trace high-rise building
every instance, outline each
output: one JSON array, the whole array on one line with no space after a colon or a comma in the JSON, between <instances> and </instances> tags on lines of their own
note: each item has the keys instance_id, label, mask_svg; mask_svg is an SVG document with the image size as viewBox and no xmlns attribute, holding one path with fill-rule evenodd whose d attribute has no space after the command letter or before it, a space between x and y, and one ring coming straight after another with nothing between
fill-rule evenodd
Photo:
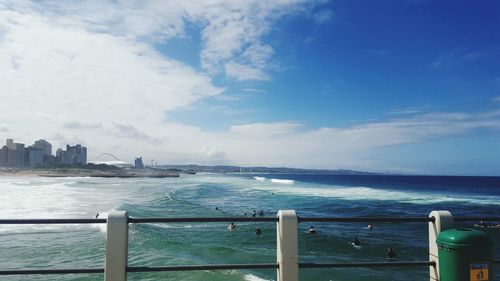
<instances>
[{"instance_id":1,"label":"high-rise building","mask_svg":"<svg viewBox=\"0 0 500 281\"><path fill-rule=\"evenodd\" d=\"M24 167L25 161L25 145L20 143L13 143L13 139L7 139L6 145L7 149L7 162L6 166L11 167L21 168Z\"/></svg>"},{"instance_id":2,"label":"high-rise building","mask_svg":"<svg viewBox=\"0 0 500 281\"><path fill-rule=\"evenodd\" d=\"M137 157L139 158L135 158L134 167L138 169L140 169L144 168L143 161L142 162L142 157Z\"/></svg>"},{"instance_id":3,"label":"high-rise building","mask_svg":"<svg viewBox=\"0 0 500 281\"><path fill-rule=\"evenodd\" d=\"M6 145L8 149L16 149L15 145L14 144L13 139L7 139L6 141Z\"/></svg>"},{"instance_id":4,"label":"high-rise building","mask_svg":"<svg viewBox=\"0 0 500 281\"><path fill-rule=\"evenodd\" d=\"M52 155L52 145L48 142L42 139L35 141L33 147L36 148L43 150L44 155Z\"/></svg>"},{"instance_id":5,"label":"high-rise building","mask_svg":"<svg viewBox=\"0 0 500 281\"><path fill-rule=\"evenodd\" d=\"M8 160L8 148L7 146L3 146L0 150L0 167L4 167L7 166Z\"/></svg>"},{"instance_id":6,"label":"high-rise building","mask_svg":"<svg viewBox=\"0 0 500 281\"><path fill-rule=\"evenodd\" d=\"M83 165L87 163L87 148L78 144L74 146L67 145L66 147L66 151L65 151L60 148L56 151L56 157L57 161L61 164L70 165L74 165L81 164Z\"/></svg>"},{"instance_id":7,"label":"high-rise building","mask_svg":"<svg viewBox=\"0 0 500 281\"><path fill-rule=\"evenodd\" d=\"M42 149L31 146L25 149L25 162L27 167L31 167L31 168L35 167L39 167L43 165L44 161L45 151Z\"/></svg>"}]
</instances>

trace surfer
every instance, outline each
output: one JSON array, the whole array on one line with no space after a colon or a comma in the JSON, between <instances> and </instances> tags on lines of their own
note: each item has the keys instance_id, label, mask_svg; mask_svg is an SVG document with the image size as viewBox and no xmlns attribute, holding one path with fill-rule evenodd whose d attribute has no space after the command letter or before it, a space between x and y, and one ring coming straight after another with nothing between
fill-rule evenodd
<instances>
[{"instance_id":1,"label":"surfer","mask_svg":"<svg viewBox=\"0 0 500 281\"><path fill-rule=\"evenodd\" d=\"M261 236L262 235L262 231L261 231L260 227L257 227L255 231L255 233L257 236Z\"/></svg>"},{"instance_id":2,"label":"surfer","mask_svg":"<svg viewBox=\"0 0 500 281\"><path fill-rule=\"evenodd\" d=\"M372 230L373 226L370 222L367 227L367 229Z\"/></svg>"},{"instance_id":3,"label":"surfer","mask_svg":"<svg viewBox=\"0 0 500 281\"><path fill-rule=\"evenodd\" d=\"M386 251L385 257L388 259L396 259L396 254L393 250L392 248L388 248L387 253Z\"/></svg>"},{"instance_id":4,"label":"surfer","mask_svg":"<svg viewBox=\"0 0 500 281\"><path fill-rule=\"evenodd\" d=\"M252 217L256 217L256 213L257 215L255 208L252 213Z\"/></svg>"},{"instance_id":5,"label":"surfer","mask_svg":"<svg viewBox=\"0 0 500 281\"><path fill-rule=\"evenodd\" d=\"M228 230L233 231L236 227L236 226L232 221L228 226Z\"/></svg>"},{"instance_id":6,"label":"surfer","mask_svg":"<svg viewBox=\"0 0 500 281\"><path fill-rule=\"evenodd\" d=\"M361 244L357 237L354 237L354 241L353 239L352 244L355 246L360 246Z\"/></svg>"},{"instance_id":7,"label":"surfer","mask_svg":"<svg viewBox=\"0 0 500 281\"><path fill-rule=\"evenodd\" d=\"M96 219L99 217L99 213L98 212L95 216L95 220Z\"/></svg>"},{"instance_id":8,"label":"surfer","mask_svg":"<svg viewBox=\"0 0 500 281\"><path fill-rule=\"evenodd\" d=\"M316 231L314 227L312 225L308 231L308 234L316 234Z\"/></svg>"}]
</instances>

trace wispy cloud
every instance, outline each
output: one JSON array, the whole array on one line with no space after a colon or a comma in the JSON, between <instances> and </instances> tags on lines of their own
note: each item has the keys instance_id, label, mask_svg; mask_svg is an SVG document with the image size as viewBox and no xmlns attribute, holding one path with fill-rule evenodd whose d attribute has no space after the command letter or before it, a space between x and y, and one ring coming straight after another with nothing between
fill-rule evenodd
<instances>
[{"instance_id":1,"label":"wispy cloud","mask_svg":"<svg viewBox=\"0 0 500 281\"><path fill-rule=\"evenodd\" d=\"M163 142L160 140L152 137L133 126L132 125L124 124L117 122L113 122L113 126L117 129L119 135L124 137L133 139L138 140L144 142L148 142L154 144L160 144Z\"/></svg>"},{"instance_id":2,"label":"wispy cloud","mask_svg":"<svg viewBox=\"0 0 500 281\"><path fill-rule=\"evenodd\" d=\"M313 13L312 17L317 24L323 24L328 22L333 19L335 14L334 13L333 11L329 9L324 9L326 10L321 10L317 12Z\"/></svg>"},{"instance_id":3,"label":"wispy cloud","mask_svg":"<svg viewBox=\"0 0 500 281\"><path fill-rule=\"evenodd\" d=\"M265 93L266 91L266 90L254 88L246 88L242 90L246 92L259 93Z\"/></svg>"},{"instance_id":4,"label":"wispy cloud","mask_svg":"<svg viewBox=\"0 0 500 281\"><path fill-rule=\"evenodd\" d=\"M484 56L484 53L480 52L466 52L459 50L454 50L443 54L436 58L433 62L428 65L428 67L433 68L441 68L452 67L463 64L475 61Z\"/></svg>"},{"instance_id":5,"label":"wispy cloud","mask_svg":"<svg viewBox=\"0 0 500 281\"><path fill-rule=\"evenodd\" d=\"M102 128L102 124L100 123L83 123L75 121L71 121L73 122L68 122L63 124L63 127L66 129L76 130L89 129L93 129Z\"/></svg>"},{"instance_id":6,"label":"wispy cloud","mask_svg":"<svg viewBox=\"0 0 500 281\"><path fill-rule=\"evenodd\" d=\"M10 132L10 131L6 126L0 125L0 132Z\"/></svg>"},{"instance_id":7,"label":"wispy cloud","mask_svg":"<svg viewBox=\"0 0 500 281\"><path fill-rule=\"evenodd\" d=\"M275 123L257 123L241 125L235 125L230 127L230 131L247 137L258 138L267 138L279 136L292 133L302 126L301 124L294 122L279 122Z\"/></svg>"}]
</instances>

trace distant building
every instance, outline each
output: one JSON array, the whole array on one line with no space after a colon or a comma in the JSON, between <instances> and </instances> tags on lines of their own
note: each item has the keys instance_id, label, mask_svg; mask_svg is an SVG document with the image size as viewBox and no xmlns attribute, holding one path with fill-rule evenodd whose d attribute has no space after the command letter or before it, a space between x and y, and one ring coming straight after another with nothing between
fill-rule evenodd
<instances>
[{"instance_id":1,"label":"distant building","mask_svg":"<svg viewBox=\"0 0 500 281\"><path fill-rule=\"evenodd\" d=\"M25 145L20 143L14 143L12 139L7 139L6 144L7 145L2 148L2 156L3 158L1 162L6 164L3 166L11 167L20 168L24 167L25 161ZM6 159L5 157L6 154Z\"/></svg>"},{"instance_id":2,"label":"distant building","mask_svg":"<svg viewBox=\"0 0 500 281\"><path fill-rule=\"evenodd\" d=\"M45 151L42 149L31 146L25 149L25 163L27 167L32 167L30 168L43 166L44 162Z\"/></svg>"},{"instance_id":3,"label":"distant building","mask_svg":"<svg viewBox=\"0 0 500 281\"><path fill-rule=\"evenodd\" d=\"M134 167L138 169L143 169L144 167L142 159L142 157L137 157L139 158L135 158Z\"/></svg>"},{"instance_id":4,"label":"distant building","mask_svg":"<svg viewBox=\"0 0 500 281\"><path fill-rule=\"evenodd\" d=\"M46 155L52 155L52 145L48 142L42 139L35 141L33 147L36 148L43 150L43 154Z\"/></svg>"},{"instance_id":5,"label":"distant building","mask_svg":"<svg viewBox=\"0 0 500 281\"><path fill-rule=\"evenodd\" d=\"M0 150L0 167L4 167L7 166L8 158L8 150L7 146L3 146Z\"/></svg>"},{"instance_id":6,"label":"distant building","mask_svg":"<svg viewBox=\"0 0 500 281\"><path fill-rule=\"evenodd\" d=\"M58 163L68 165L76 165L80 164L83 165L87 164L87 148L78 144L74 146L67 145L66 147L66 151L65 151L60 148L56 151L56 158Z\"/></svg>"}]
</instances>

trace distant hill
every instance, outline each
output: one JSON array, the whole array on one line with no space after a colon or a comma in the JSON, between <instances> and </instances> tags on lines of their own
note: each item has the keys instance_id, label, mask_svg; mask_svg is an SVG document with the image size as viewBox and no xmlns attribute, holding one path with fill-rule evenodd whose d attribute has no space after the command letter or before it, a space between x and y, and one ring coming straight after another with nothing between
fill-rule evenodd
<instances>
[{"instance_id":1,"label":"distant hill","mask_svg":"<svg viewBox=\"0 0 500 281\"><path fill-rule=\"evenodd\" d=\"M314 169L286 168L288 167L248 167L232 166L222 165L216 166L194 165L160 165L157 167L174 171L196 173L200 172L223 173L238 173L242 172L247 173L281 173L294 174L292 173L303 174L305 173L314 174L347 175L370 175L376 173L372 173L361 171L346 170L344 169L336 170Z\"/></svg>"}]
</instances>

